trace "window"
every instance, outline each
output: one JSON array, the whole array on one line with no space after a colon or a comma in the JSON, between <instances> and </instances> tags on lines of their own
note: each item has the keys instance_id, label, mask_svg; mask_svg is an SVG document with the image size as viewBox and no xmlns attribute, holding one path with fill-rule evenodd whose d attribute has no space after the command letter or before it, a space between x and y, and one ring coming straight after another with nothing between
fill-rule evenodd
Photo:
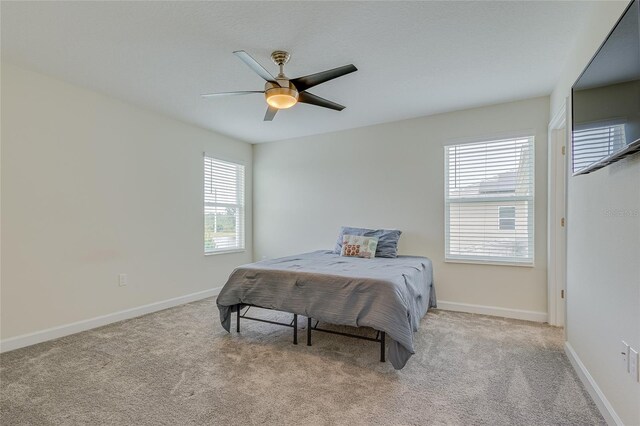
<instances>
[{"instance_id":1,"label":"window","mask_svg":"<svg viewBox=\"0 0 640 426\"><path fill-rule=\"evenodd\" d=\"M244 235L244 165L237 164L212 158L205 155L204 160L204 250L205 254L219 253L233 251L244 250L245 246Z\"/></svg>"},{"instance_id":2,"label":"window","mask_svg":"<svg viewBox=\"0 0 640 426\"><path fill-rule=\"evenodd\" d=\"M445 259L451 261L532 265L534 257L534 237L533 233L534 207L534 137L516 138L445 146Z\"/></svg>"},{"instance_id":3,"label":"window","mask_svg":"<svg viewBox=\"0 0 640 426\"><path fill-rule=\"evenodd\" d=\"M516 208L512 206L507 207L503 206L504 207L499 207L499 230L515 230L515 220Z\"/></svg>"}]
</instances>

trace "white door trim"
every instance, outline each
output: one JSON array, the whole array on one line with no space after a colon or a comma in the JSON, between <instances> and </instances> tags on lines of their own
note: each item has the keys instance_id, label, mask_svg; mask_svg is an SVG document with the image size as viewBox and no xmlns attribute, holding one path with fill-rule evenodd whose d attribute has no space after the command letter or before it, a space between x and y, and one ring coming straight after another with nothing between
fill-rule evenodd
<instances>
[{"instance_id":1,"label":"white door trim","mask_svg":"<svg viewBox=\"0 0 640 426\"><path fill-rule=\"evenodd\" d=\"M548 225L547 252L548 306L548 321L550 325L564 326L565 322L566 280L566 223L564 228L561 223L566 214L566 168L569 151L568 147L567 112L565 103L550 121L548 129L548 212L547 221ZM565 298L560 297L563 290L565 294ZM564 155L562 151L564 145Z\"/></svg>"}]
</instances>

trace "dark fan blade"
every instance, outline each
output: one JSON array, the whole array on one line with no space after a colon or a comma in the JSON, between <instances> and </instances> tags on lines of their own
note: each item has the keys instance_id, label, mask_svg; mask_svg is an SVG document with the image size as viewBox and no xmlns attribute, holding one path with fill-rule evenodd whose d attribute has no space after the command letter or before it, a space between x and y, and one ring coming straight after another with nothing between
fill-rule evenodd
<instances>
[{"instance_id":1,"label":"dark fan blade","mask_svg":"<svg viewBox=\"0 0 640 426\"><path fill-rule=\"evenodd\" d=\"M318 96L308 92L300 92L299 95L298 102L303 103L314 105L340 111L346 107L341 105Z\"/></svg>"},{"instance_id":2,"label":"dark fan blade","mask_svg":"<svg viewBox=\"0 0 640 426\"><path fill-rule=\"evenodd\" d=\"M246 52L241 50L232 52L255 72L263 78L264 80L273 82L277 81L275 79L268 71Z\"/></svg>"},{"instance_id":3,"label":"dark fan blade","mask_svg":"<svg viewBox=\"0 0 640 426\"><path fill-rule=\"evenodd\" d=\"M353 72L357 71L357 68L352 64L348 65L325 71L305 76L290 80L300 93L301 92L317 85Z\"/></svg>"},{"instance_id":4,"label":"dark fan blade","mask_svg":"<svg viewBox=\"0 0 640 426\"><path fill-rule=\"evenodd\" d=\"M274 117L278 111L278 109L270 106L269 105L267 110L263 121L272 121Z\"/></svg>"},{"instance_id":5,"label":"dark fan blade","mask_svg":"<svg viewBox=\"0 0 640 426\"><path fill-rule=\"evenodd\" d=\"M232 92L222 92L218 93L202 94L201 97L206 97L204 98L213 97L220 97L238 95L243 95L260 93L264 93L264 91L236 91Z\"/></svg>"}]
</instances>

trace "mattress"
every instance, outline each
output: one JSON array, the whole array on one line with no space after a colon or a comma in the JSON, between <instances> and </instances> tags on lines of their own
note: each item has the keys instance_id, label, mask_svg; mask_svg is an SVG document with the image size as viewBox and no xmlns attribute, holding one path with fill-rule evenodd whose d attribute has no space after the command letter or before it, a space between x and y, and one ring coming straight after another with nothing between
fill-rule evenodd
<instances>
[{"instance_id":1,"label":"mattress","mask_svg":"<svg viewBox=\"0 0 640 426\"><path fill-rule=\"evenodd\" d=\"M387 333L389 344L389 359L395 369L402 369L414 352L414 333L418 330L419 322L429 308L436 306L436 301L431 260L425 257L412 256L366 259L341 256L330 251L323 250L298 255L266 260L241 266L233 271L217 299L222 326L229 332L232 312L236 310L238 304L249 304L306 316L323 322L358 327L370 327Z\"/></svg>"}]
</instances>

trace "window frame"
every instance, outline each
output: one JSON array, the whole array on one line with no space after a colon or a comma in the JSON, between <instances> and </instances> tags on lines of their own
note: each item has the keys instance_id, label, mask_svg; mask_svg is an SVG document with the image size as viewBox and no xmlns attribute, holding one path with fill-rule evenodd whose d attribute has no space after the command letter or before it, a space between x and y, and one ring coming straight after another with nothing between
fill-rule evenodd
<instances>
[{"instance_id":1,"label":"window frame","mask_svg":"<svg viewBox=\"0 0 640 426\"><path fill-rule=\"evenodd\" d=\"M203 202L202 206L203 218L202 239L203 254L207 256L236 253L241 253L246 251L246 167L245 163L240 161L227 159L216 155L212 155L205 152L203 155L203 160L202 165L203 169L202 180ZM217 249L206 251L206 210L208 205L212 207L215 203L207 202L206 197L207 159L236 167L240 167L242 172L242 182L243 186L241 190L242 198L239 203L217 203L218 205L231 206L238 209L239 223L241 229L240 236L240 244L233 247ZM236 186L238 189L240 182L236 179ZM238 234L236 231L236 239Z\"/></svg>"},{"instance_id":2,"label":"window frame","mask_svg":"<svg viewBox=\"0 0 640 426\"><path fill-rule=\"evenodd\" d=\"M445 234L444 263L454 263L526 267L530 268L535 267L535 184L536 166L535 157L536 153L535 132L531 131L524 133L475 139L467 139L460 141L456 141L443 146L444 168L444 204ZM531 139L531 194L526 196L519 195L510 197L486 197L475 199L471 197L457 199L452 202L448 195L449 173L448 148L456 146L496 142L501 142L519 139ZM531 257L520 260L512 257L486 256L460 255L450 255L450 205L458 203L478 203L483 202L500 203L504 206L508 206L511 202L528 201L527 209L530 219L527 224L527 231L530 238Z\"/></svg>"}]
</instances>

